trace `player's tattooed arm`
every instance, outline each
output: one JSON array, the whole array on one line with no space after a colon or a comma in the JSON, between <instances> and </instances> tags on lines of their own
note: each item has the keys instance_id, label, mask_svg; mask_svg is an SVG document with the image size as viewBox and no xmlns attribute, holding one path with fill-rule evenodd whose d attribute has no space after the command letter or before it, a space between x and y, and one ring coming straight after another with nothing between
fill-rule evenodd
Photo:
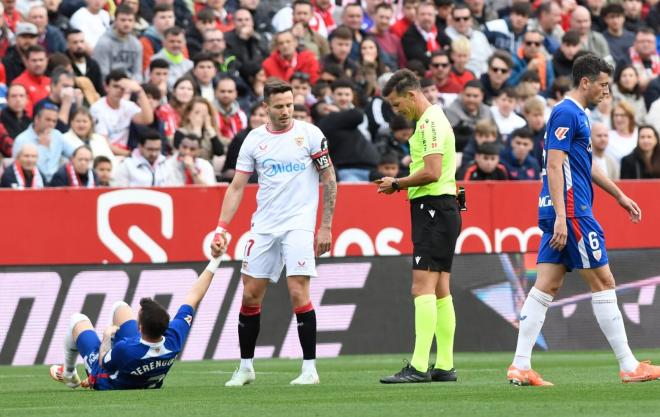
<instances>
[{"instance_id":1,"label":"player's tattooed arm","mask_svg":"<svg viewBox=\"0 0 660 417\"><path fill-rule=\"evenodd\" d=\"M335 172L333 166L330 166L321 172L321 181L323 185L323 212L321 226L329 228L331 227L335 207L337 191L337 186Z\"/></svg>"}]
</instances>

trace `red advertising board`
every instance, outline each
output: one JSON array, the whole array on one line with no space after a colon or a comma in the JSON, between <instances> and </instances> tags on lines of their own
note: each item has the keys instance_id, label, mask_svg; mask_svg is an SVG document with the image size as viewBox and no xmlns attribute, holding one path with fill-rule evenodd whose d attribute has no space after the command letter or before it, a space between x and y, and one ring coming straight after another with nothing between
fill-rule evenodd
<instances>
[{"instance_id":1,"label":"red advertising board","mask_svg":"<svg viewBox=\"0 0 660 417\"><path fill-rule=\"evenodd\" d=\"M57 189L16 191L0 190L0 265L25 265L189 262L207 260L209 243L217 221L226 186L206 187L136 189ZM533 252L538 246L540 232L536 226L539 182L501 183L466 183L468 211L463 214L463 230L457 245L457 253ZM333 256L364 256L409 254L411 250L409 206L404 193L387 196L377 194L374 186L365 184L340 185L333 229ZM621 182L625 192L639 203L643 211L643 222L634 226L615 201L600 190L596 192L595 213L606 233L608 248L660 248L660 213L657 208L660 197L660 181ZM229 229L233 237L226 257L240 260L255 204L256 187L250 186L245 193L242 204Z\"/></svg>"}]
</instances>

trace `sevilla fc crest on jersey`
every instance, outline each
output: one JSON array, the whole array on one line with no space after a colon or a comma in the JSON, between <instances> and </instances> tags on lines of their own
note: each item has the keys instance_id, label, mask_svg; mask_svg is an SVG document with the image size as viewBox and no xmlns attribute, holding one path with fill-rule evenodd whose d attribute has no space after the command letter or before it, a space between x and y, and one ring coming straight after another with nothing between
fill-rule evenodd
<instances>
[{"instance_id":1,"label":"sevilla fc crest on jersey","mask_svg":"<svg viewBox=\"0 0 660 417\"><path fill-rule=\"evenodd\" d=\"M304 141L304 137L300 136L299 137L295 137L294 140L297 146L301 147L303 145Z\"/></svg>"}]
</instances>

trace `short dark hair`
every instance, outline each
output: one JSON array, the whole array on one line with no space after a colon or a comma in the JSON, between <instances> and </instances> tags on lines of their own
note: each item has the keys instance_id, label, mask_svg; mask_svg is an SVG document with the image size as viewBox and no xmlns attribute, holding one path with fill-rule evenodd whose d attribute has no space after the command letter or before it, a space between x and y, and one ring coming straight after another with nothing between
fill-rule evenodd
<instances>
[{"instance_id":1,"label":"short dark hair","mask_svg":"<svg viewBox=\"0 0 660 417\"><path fill-rule=\"evenodd\" d=\"M83 33L81 30L74 28L69 28L67 31L66 29L65 36L67 40L70 35L71 35Z\"/></svg>"},{"instance_id":2,"label":"short dark hair","mask_svg":"<svg viewBox=\"0 0 660 417\"><path fill-rule=\"evenodd\" d=\"M379 10L383 9L391 11L393 11L393 9L391 5L387 3L383 2L380 3L375 6L375 10L376 14Z\"/></svg>"},{"instance_id":3,"label":"short dark hair","mask_svg":"<svg viewBox=\"0 0 660 417\"><path fill-rule=\"evenodd\" d=\"M29 46L25 55L28 59L32 53L42 53L47 54L47 50L42 46L40 45L31 45L33 46Z\"/></svg>"},{"instance_id":4,"label":"short dark hair","mask_svg":"<svg viewBox=\"0 0 660 417\"><path fill-rule=\"evenodd\" d=\"M67 77L73 79L75 78L75 73L71 72L64 67L62 66L58 66L52 71L50 76L51 80L51 85L57 85L62 77L66 76Z\"/></svg>"},{"instance_id":5,"label":"short dark hair","mask_svg":"<svg viewBox=\"0 0 660 417\"><path fill-rule=\"evenodd\" d=\"M574 61L572 69L573 85L576 87L580 85L581 79L586 77L590 81L595 81L601 73L604 73L611 77L613 70L612 66L603 59L592 53L588 53L582 56L581 56Z\"/></svg>"},{"instance_id":6,"label":"short dark hair","mask_svg":"<svg viewBox=\"0 0 660 417\"><path fill-rule=\"evenodd\" d=\"M329 41L331 41L335 38L347 40L353 40L353 34L351 30L347 27L342 25L338 27L331 33L329 37Z\"/></svg>"},{"instance_id":7,"label":"short dark hair","mask_svg":"<svg viewBox=\"0 0 660 417\"><path fill-rule=\"evenodd\" d=\"M507 52L502 50L497 50L489 57L487 62L488 66L492 65L493 61L496 59L502 60L510 70L514 65L513 60L510 53Z\"/></svg>"},{"instance_id":8,"label":"short dark hair","mask_svg":"<svg viewBox=\"0 0 660 417\"><path fill-rule=\"evenodd\" d=\"M528 71L524 71L520 79L520 82L529 82L540 83L541 81L538 72L531 70L526 70Z\"/></svg>"},{"instance_id":9,"label":"short dark hair","mask_svg":"<svg viewBox=\"0 0 660 417\"><path fill-rule=\"evenodd\" d=\"M389 121L389 126L391 131L395 131L407 129L413 129L415 126L414 122L401 115L396 115Z\"/></svg>"},{"instance_id":10,"label":"short dark hair","mask_svg":"<svg viewBox=\"0 0 660 417\"><path fill-rule=\"evenodd\" d=\"M422 78L424 79L420 80L420 86L422 89L435 85L434 81L432 79L428 78Z\"/></svg>"},{"instance_id":11,"label":"short dark hair","mask_svg":"<svg viewBox=\"0 0 660 417\"><path fill-rule=\"evenodd\" d=\"M152 60L149 65L149 70L150 72L154 70L155 69L168 69L169 71L169 63L165 59L159 58L155 58L157 59Z\"/></svg>"},{"instance_id":12,"label":"short dark hair","mask_svg":"<svg viewBox=\"0 0 660 417\"><path fill-rule=\"evenodd\" d=\"M165 308L151 298L142 298L140 301L140 306L141 308L138 314L139 322L142 333L150 338L155 339L163 336L169 326L170 317Z\"/></svg>"},{"instance_id":13,"label":"short dark hair","mask_svg":"<svg viewBox=\"0 0 660 417\"><path fill-rule=\"evenodd\" d=\"M581 41L580 36L580 34L575 30L566 31L561 40L561 43L572 46L579 45Z\"/></svg>"},{"instance_id":14,"label":"short dark hair","mask_svg":"<svg viewBox=\"0 0 660 417\"><path fill-rule=\"evenodd\" d=\"M391 151L381 155L378 165L389 164L394 164L398 165L399 163L399 159L396 153L395 153Z\"/></svg>"},{"instance_id":15,"label":"short dark hair","mask_svg":"<svg viewBox=\"0 0 660 417\"><path fill-rule=\"evenodd\" d=\"M214 13L212 9L208 7L205 7L197 13L196 17L196 21L199 22L214 22L215 18Z\"/></svg>"},{"instance_id":16,"label":"short dark hair","mask_svg":"<svg viewBox=\"0 0 660 417\"><path fill-rule=\"evenodd\" d=\"M477 147L476 154L489 155L499 155L499 146L497 143L493 142L484 142Z\"/></svg>"},{"instance_id":17,"label":"short dark hair","mask_svg":"<svg viewBox=\"0 0 660 417\"><path fill-rule=\"evenodd\" d=\"M570 89L571 85L571 81L568 77L564 76L559 76L553 80L552 84L550 88L550 97L552 98L563 97Z\"/></svg>"},{"instance_id":18,"label":"short dark hair","mask_svg":"<svg viewBox=\"0 0 660 417\"><path fill-rule=\"evenodd\" d=\"M175 26L172 27L167 29L164 33L164 38L168 37L169 36L178 36L184 34L185 34L185 32L182 28Z\"/></svg>"},{"instance_id":19,"label":"short dark hair","mask_svg":"<svg viewBox=\"0 0 660 417\"><path fill-rule=\"evenodd\" d=\"M108 163L112 165L112 161L106 156L102 155L98 155L100 156L95 157L93 163L93 167L95 170L98 166L99 165L103 163Z\"/></svg>"},{"instance_id":20,"label":"short dark hair","mask_svg":"<svg viewBox=\"0 0 660 417\"><path fill-rule=\"evenodd\" d=\"M450 59L448 51L444 49L440 49L433 52L432 53L430 57L430 61L431 60L436 57L441 56L448 57L446 58Z\"/></svg>"},{"instance_id":21,"label":"short dark hair","mask_svg":"<svg viewBox=\"0 0 660 417\"><path fill-rule=\"evenodd\" d=\"M293 111L296 112L305 112L309 117L310 113L310 112L306 105L300 104L294 104L294 108Z\"/></svg>"},{"instance_id":22,"label":"short dark hair","mask_svg":"<svg viewBox=\"0 0 660 417\"><path fill-rule=\"evenodd\" d=\"M651 28L647 26L643 26L636 30L636 35L641 34L649 34L655 36L655 31Z\"/></svg>"},{"instance_id":23,"label":"short dark hair","mask_svg":"<svg viewBox=\"0 0 660 417\"><path fill-rule=\"evenodd\" d=\"M54 70L59 67L71 67L71 60L66 54L57 52L55 53L51 53L48 57L48 61L46 73L50 78Z\"/></svg>"},{"instance_id":24,"label":"short dark hair","mask_svg":"<svg viewBox=\"0 0 660 417\"><path fill-rule=\"evenodd\" d=\"M340 88L348 88L352 90L356 89L352 81L348 79L344 78L340 78L336 80L330 85L332 91L334 92L336 90Z\"/></svg>"},{"instance_id":25,"label":"short dark hair","mask_svg":"<svg viewBox=\"0 0 660 417\"><path fill-rule=\"evenodd\" d=\"M548 1L545 1L540 4L536 9L536 15L538 18L541 14L548 13L551 11L552 0Z\"/></svg>"},{"instance_id":26,"label":"short dark hair","mask_svg":"<svg viewBox=\"0 0 660 417\"><path fill-rule=\"evenodd\" d=\"M466 10L469 12L470 16L472 16L472 12L471 10L466 4L462 3L458 3L452 10L451 12L452 16L454 16L454 12L458 10Z\"/></svg>"},{"instance_id":27,"label":"short dark hair","mask_svg":"<svg viewBox=\"0 0 660 417\"><path fill-rule=\"evenodd\" d=\"M335 63L328 63L328 64L324 66L321 72L324 73L322 72L328 73L332 75L336 78L340 78L342 76L343 72L343 71L340 65Z\"/></svg>"},{"instance_id":28,"label":"short dark hair","mask_svg":"<svg viewBox=\"0 0 660 417\"><path fill-rule=\"evenodd\" d=\"M160 101L162 97L162 93L158 87L152 84L148 83L144 83L143 85L142 83L142 88L146 95L151 97L151 98L155 100Z\"/></svg>"},{"instance_id":29,"label":"short dark hair","mask_svg":"<svg viewBox=\"0 0 660 417\"><path fill-rule=\"evenodd\" d=\"M156 4L153 8L153 16L161 12L174 12L174 10L173 5L160 3L161 4Z\"/></svg>"},{"instance_id":30,"label":"short dark hair","mask_svg":"<svg viewBox=\"0 0 660 417\"><path fill-rule=\"evenodd\" d=\"M289 91L293 92L292 88L290 84L278 79L270 79L265 83L264 90L264 101L268 102L271 96L277 94L285 93Z\"/></svg>"},{"instance_id":31,"label":"short dark hair","mask_svg":"<svg viewBox=\"0 0 660 417\"><path fill-rule=\"evenodd\" d=\"M136 13L132 6L126 3L122 3L116 8L115 12L115 16L120 15L118 14L130 15L135 17Z\"/></svg>"},{"instance_id":32,"label":"short dark hair","mask_svg":"<svg viewBox=\"0 0 660 417\"><path fill-rule=\"evenodd\" d=\"M145 145L146 141L153 140L158 140L162 141L161 133L157 130L146 126L136 125L135 127L137 131L138 141L139 145Z\"/></svg>"},{"instance_id":33,"label":"short dark hair","mask_svg":"<svg viewBox=\"0 0 660 417\"><path fill-rule=\"evenodd\" d=\"M514 13L523 16L530 16L531 12L531 4L528 2L514 2L511 7L510 12L510 13Z\"/></svg>"},{"instance_id":34,"label":"short dark hair","mask_svg":"<svg viewBox=\"0 0 660 417\"><path fill-rule=\"evenodd\" d=\"M311 82L309 74L300 71L296 71L291 77L289 81L292 82L293 80L297 80L311 85Z\"/></svg>"},{"instance_id":35,"label":"short dark hair","mask_svg":"<svg viewBox=\"0 0 660 417\"><path fill-rule=\"evenodd\" d=\"M201 51L203 52L201 52L197 53L193 58L194 67L195 67L202 62L207 62L207 61L212 63L215 65L214 55L210 53Z\"/></svg>"},{"instance_id":36,"label":"short dark hair","mask_svg":"<svg viewBox=\"0 0 660 417\"><path fill-rule=\"evenodd\" d=\"M606 5L601 9L600 17L604 19L609 15L618 15L622 16L626 14L625 13L623 6L619 3L610 3Z\"/></svg>"},{"instance_id":37,"label":"short dark hair","mask_svg":"<svg viewBox=\"0 0 660 417\"><path fill-rule=\"evenodd\" d=\"M382 91L382 96L385 97L389 96L392 92L396 92L397 95L401 95L406 92L413 90L420 90L421 88L419 80L415 73L408 69L402 69L397 71L390 77Z\"/></svg>"},{"instance_id":38,"label":"short dark hair","mask_svg":"<svg viewBox=\"0 0 660 417\"><path fill-rule=\"evenodd\" d=\"M292 4L291 6L292 10L295 10L296 6L302 5L306 5L313 9L313 6L310 0L295 0Z\"/></svg>"},{"instance_id":39,"label":"short dark hair","mask_svg":"<svg viewBox=\"0 0 660 417\"><path fill-rule=\"evenodd\" d=\"M515 88L512 86L507 86L503 88L502 88L497 96L500 97L498 96L506 95L506 96L511 98L516 99L518 98L518 94L516 92Z\"/></svg>"},{"instance_id":40,"label":"short dark hair","mask_svg":"<svg viewBox=\"0 0 660 417\"><path fill-rule=\"evenodd\" d=\"M509 137L512 139L516 137L528 139L532 141L533 141L533 133L530 128L525 126L525 127L518 128L512 131Z\"/></svg>"},{"instance_id":41,"label":"short dark hair","mask_svg":"<svg viewBox=\"0 0 660 417\"><path fill-rule=\"evenodd\" d=\"M118 69L117 69L110 71L107 76L106 74L105 80L105 84L108 85L113 81L119 81L123 79L129 78L124 70Z\"/></svg>"},{"instance_id":42,"label":"short dark hair","mask_svg":"<svg viewBox=\"0 0 660 417\"><path fill-rule=\"evenodd\" d=\"M482 83L478 80L476 79L472 79L465 84L463 90L461 91L465 91L468 88L476 88L483 92L484 90Z\"/></svg>"}]
</instances>

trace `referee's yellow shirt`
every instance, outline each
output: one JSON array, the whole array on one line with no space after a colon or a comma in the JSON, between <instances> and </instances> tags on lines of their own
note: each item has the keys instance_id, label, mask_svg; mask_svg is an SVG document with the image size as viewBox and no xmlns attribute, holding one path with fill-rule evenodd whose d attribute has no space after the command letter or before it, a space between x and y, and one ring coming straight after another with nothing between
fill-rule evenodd
<instances>
[{"instance_id":1,"label":"referee's yellow shirt","mask_svg":"<svg viewBox=\"0 0 660 417\"><path fill-rule=\"evenodd\" d=\"M415 130L409 141L411 155L410 174L413 174L424 167L424 157L431 154L442 154L442 172L440 178L435 182L422 186L408 188L408 198L412 199L425 196L456 195L456 183L455 179L456 163L455 138L451 125L439 105L431 105L423 114L421 118L417 121Z\"/></svg>"}]
</instances>

